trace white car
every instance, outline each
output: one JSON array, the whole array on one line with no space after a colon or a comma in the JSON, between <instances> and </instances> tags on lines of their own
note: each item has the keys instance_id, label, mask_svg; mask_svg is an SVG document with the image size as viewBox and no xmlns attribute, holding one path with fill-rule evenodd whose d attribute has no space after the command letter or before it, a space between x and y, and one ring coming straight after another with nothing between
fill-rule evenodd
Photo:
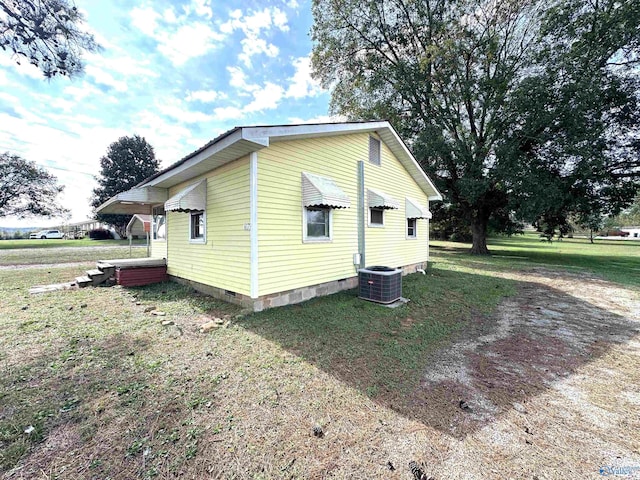
<instances>
[{"instance_id":1,"label":"white car","mask_svg":"<svg viewBox=\"0 0 640 480\"><path fill-rule=\"evenodd\" d=\"M35 238L44 239L61 239L64 237L63 233L58 230L42 230L44 231L36 232L35 237ZM30 238L32 238L32 236L31 235L35 235L31 234Z\"/></svg>"}]
</instances>

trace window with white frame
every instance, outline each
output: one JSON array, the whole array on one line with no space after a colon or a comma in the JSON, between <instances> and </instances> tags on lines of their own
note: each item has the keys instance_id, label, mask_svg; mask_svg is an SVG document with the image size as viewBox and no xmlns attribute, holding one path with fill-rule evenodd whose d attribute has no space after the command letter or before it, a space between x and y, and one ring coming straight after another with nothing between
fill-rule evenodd
<instances>
[{"instance_id":1,"label":"window with white frame","mask_svg":"<svg viewBox=\"0 0 640 480\"><path fill-rule=\"evenodd\" d=\"M381 162L381 144L380 140L370 135L369 140L369 162L375 165L380 166Z\"/></svg>"},{"instance_id":2,"label":"window with white frame","mask_svg":"<svg viewBox=\"0 0 640 480\"><path fill-rule=\"evenodd\" d=\"M370 211L369 224L371 226L384 226L384 209L380 208L370 208L369 211Z\"/></svg>"},{"instance_id":3,"label":"window with white frame","mask_svg":"<svg viewBox=\"0 0 640 480\"><path fill-rule=\"evenodd\" d=\"M417 236L417 219L413 218L408 218L407 221L407 237L410 238L416 238Z\"/></svg>"},{"instance_id":4,"label":"window with white frame","mask_svg":"<svg viewBox=\"0 0 640 480\"><path fill-rule=\"evenodd\" d=\"M166 214L163 206L153 207L152 213L153 225L153 240L160 241L166 241Z\"/></svg>"},{"instance_id":5,"label":"window with white frame","mask_svg":"<svg viewBox=\"0 0 640 480\"><path fill-rule=\"evenodd\" d=\"M202 211L194 211L190 213L190 240L193 242L200 242L204 243L205 239L205 232L206 228L205 213Z\"/></svg>"},{"instance_id":6,"label":"window with white frame","mask_svg":"<svg viewBox=\"0 0 640 480\"><path fill-rule=\"evenodd\" d=\"M314 241L331 240L331 209L319 207L305 207L304 212L304 240L309 241Z\"/></svg>"}]
</instances>

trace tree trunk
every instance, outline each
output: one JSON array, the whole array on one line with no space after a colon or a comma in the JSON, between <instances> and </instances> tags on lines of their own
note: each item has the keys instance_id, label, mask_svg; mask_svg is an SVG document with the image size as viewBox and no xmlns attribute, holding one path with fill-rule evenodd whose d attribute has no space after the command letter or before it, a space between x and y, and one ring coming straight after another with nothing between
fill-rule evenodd
<instances>
[{"instance_id":1,"label":"tree trunk","mask_svg":"<svg viewBox=\"0 0 640 480\"><path fill-rule=\"evenodd\" d=\"M489 253L487 246L486 240L487 236L487 229L488 219L481 217L474 217L471 222L473 243L470 253L476 255L488 255Z\"/></svg>"}]
</instances>

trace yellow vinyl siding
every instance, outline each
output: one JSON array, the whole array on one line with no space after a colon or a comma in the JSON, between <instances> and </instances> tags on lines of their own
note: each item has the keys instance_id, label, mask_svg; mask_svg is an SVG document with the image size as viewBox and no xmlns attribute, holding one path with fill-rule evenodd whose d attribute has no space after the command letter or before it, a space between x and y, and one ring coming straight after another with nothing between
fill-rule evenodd
<instances>
[{"instance_id":1,"label":"yellow vinyl siding","mask_svg":"<svg viewBox=\"0 0 640 480\"><path fill-rule=\"evenodd\" d=\"M357 160L362 158L367 146L359 145L363 135L345 135L274 143L258 153L258 234L259 256L259 296L354 276L356 272L353 262L353 254L358 252L357 227ZM332 178L336 183L351 199L352 208L332 210L332 242L303 243L302 171Z\"/></svg>"},{"instance_id":2,"label":"yellow vinyl siding","mask_svg":"<svg viewBox=\"0 0 640 480\"><path fill-rule=\"evenodd\" d=\"M168 274L247 295L250 295L250 232L244 229L244 224L250 223L249 158L245 157L193 179L170 188L169 195L173 196L181 190L203 178L207 178L206 235L206 244L189 243L189 230L190 214L181 212L167 212L167 220Z\"/></svg>"},{"instance_id":3,"label":"yellow vinyl siding","mask_svg":"<svg viewBox=\"0 0 640 480\"><path fill-rule=\"evenodd\" d=\"M158 241L160 240L155 240L151 239L150 258L167 258L167 244L166 240Z\"/></svg>"},{"instance_id":4,"label":"yellow vinyl siding","mask_svg":"<svg viewBox=\"0 0 640 480\"><path fill-rule=\"evenodd\" d=\"M428 220L417 220L417 238L406 239L405 197L410 196L427 206L427 196L382 141L380 167L368 163L369 134L352 134L273 143L258 153L258 234L259 256L259 296L354 276L357 268L353 265L353 254L358 252L357 219L358 193L357 189L358 161L363 160L365 164L365 208L366 264L400 266L426 261L428 257ZM332 178L351 199L351 209L333 209L332 242L303 243L302 171ZM369 228L366 188L373 188L392 196L400 202L400 209L384 211L385 226L381 228Z\"/></svg>"},{"instance_id":5,"label":"yellow vinyl siding","mask_svg":"<svg viewBox=\"0 0 640 480\"><path fill-rule=\"evenodd\" d=\"M366 262L367 266L382 265L397 267L426 261L428 257L428 220L419 218L416 222L417 238L407 238L405 206L405 198L410 196L425 206L428 204L427 196L396 158L385 144L381 141L381 165L377 166L365 161L365 218ZM392 197L400 203L400 209L389 209L384 211L384 227L369 227L369 213L367 193L368 188L380 191Z\"/></svg>"}]
</instances>

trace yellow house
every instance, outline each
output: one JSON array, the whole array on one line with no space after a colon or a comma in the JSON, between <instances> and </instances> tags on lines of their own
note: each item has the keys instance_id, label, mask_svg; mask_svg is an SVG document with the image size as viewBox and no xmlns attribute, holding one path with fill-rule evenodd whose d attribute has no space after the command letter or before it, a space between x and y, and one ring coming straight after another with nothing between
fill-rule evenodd
<instances>
[{"instance_id":1,"label":"yellow house","mask_svg":"<svg viewBox=\"0 0 640 480\"><path fill-rule=\"evenodd\" d=\"M98 208L101 213L151 214L153 218L151 257L165 258L170 278L216 297L257 310L293 303L357 286L358 269L371 265L402 267L405 274L424 268L429 256L429 201L441 200L440 194L389 123L378 121L324 124L236 127L130 190L113 197Z\"/></svg>"}]
</instances>

